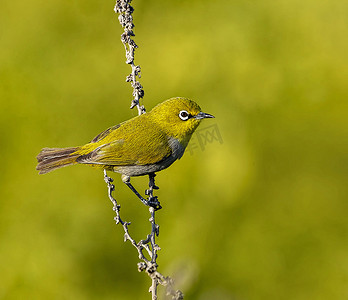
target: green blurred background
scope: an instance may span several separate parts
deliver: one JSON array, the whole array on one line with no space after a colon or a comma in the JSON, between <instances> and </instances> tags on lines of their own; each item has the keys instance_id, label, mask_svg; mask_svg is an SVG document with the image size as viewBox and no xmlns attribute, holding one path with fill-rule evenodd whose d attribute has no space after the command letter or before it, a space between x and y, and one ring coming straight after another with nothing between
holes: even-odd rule
<instances>
[{"instance_id":1,"label":"green blurred background","mask_svg":"<svg viewBox=\"0 0 348 300\"><path fill-rule=\"evenodd\" d=\"M163 100L177 95L194 98L205 111L215 115L217 119L205 121L201 128L215 124L223 140L222 144L216 141L185 155L179 162L157 176L158 194L164 208L156 214L161 227L158 242L161 247L158 260L160 272L175 277L177 285L189 299L348 299L348 224L347 177L348 129L347 119L348 75L348 2L340 0L260 0L174 1L134 0L135 39L140 48L136 52L135 62L143 67L141 82L145 90L144 103L148 110ZM129 110L131 87L124 79L131 69L125 62L124 48L120 41L121 28L113 11L114 2L90 0L59 1L35 0L30 1L4 0L0 12L0 134L1 138L0 209L0 299L151 299L147 291L151 281L146 275L137 271L137 253L130 243L123 243L123 229L114 224L112 206L108 199L101 171L83 166L62 169L44 176L37 175L35 157L42 147L63 147L83 144L108 127L136 115L136 110ZM130 231L135 239L143 239L150 230L148 211L122 183L118 174L114 174L122 217L131 222ZM135 178L132 183L142 192L146 187L147 178Z\"/></svg>"}]
</instances>

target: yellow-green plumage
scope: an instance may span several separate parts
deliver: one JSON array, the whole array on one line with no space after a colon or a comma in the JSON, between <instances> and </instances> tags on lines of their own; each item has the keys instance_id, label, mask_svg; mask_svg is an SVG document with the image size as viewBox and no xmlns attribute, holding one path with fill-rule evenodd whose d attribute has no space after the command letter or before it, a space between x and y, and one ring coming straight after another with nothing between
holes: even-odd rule
<instances>
[{"instance_id":1,"label":"yellow-green plumage","mask_svg":"<svg viewBox=\"0 0 348 300\"><path fill-rule=\"evenodd\" d=\"M89 143L83 146L71 148L44 148L37 158L39 163L37 167L41 174L46 173L58 168L68 165L79 163L97 166L129 176L137 176L157 172L167 167L181 157L193 133L203 118L212 117L211 115L202 113L200 108L194 101L184 98L173 98L163 102L152 109L149 113L143 114L120 124L109 128L97 136ZM179 114L184 114L183 111L190 116L184 121Z\"/></svg>"}]
</instances>

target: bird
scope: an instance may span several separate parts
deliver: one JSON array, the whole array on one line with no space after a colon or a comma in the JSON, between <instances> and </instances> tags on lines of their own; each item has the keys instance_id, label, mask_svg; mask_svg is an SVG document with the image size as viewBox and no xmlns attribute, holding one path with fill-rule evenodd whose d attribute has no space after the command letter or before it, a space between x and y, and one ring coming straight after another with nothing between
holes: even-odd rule
<instances>
[{"instance_id":1,"label":"bird","mask_svg":"<svg viewBox=\"0 0 348 300\"><path fill-rule=\"evenodd\" d=\"M215 117L203 112L198 104L190 99L182 97L176 97L164 101L153 108L150 112L142 114L105 130L92 139L89 143L81 146L64 148L43 148L37 156L38 163L36 167L40 174L45 174L62 167L78 164L84 164L110 171L120 173L123 181L139 196L134 188L130 183L130 177L148 175L153 179L156 173L168 167L183 156L185 150L194 132L203 119Z\"/></svg>"}]
</instances>

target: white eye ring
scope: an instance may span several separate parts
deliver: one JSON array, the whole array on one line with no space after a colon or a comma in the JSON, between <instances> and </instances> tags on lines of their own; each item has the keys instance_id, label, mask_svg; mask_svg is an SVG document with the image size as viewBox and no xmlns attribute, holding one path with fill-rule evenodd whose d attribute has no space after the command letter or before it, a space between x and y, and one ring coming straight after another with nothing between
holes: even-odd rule
<instances>
[{"instance_id":1,"label":"white eye ring","mask_svg":"<svg viewBox=\"0 0 348 300\"><path fill-rule=\"evenodd\" d=\"M190 115L186 110L182 110L179 112L179 116L181 120L185 121L189 119Z\"/></svg>"}]
</instances>

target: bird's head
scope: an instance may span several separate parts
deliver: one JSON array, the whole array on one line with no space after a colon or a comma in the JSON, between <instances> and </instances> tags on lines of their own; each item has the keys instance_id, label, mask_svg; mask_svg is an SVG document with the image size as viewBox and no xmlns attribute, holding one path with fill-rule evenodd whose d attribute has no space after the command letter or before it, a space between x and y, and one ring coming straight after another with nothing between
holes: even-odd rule
<instances>
[{"instance_id":1,"label":"bird's head","mask_svg":"<svg viewBox=\"0 0 348 300\"><path fill-rule=\"evenodd\" d=\"M188 142L193 133L197 127L204 118L215 118L212 115L202 112L198 104L193 101L189 99L180 97L176 97L165 101L159 104L155 107L149 112L149 117L164 131L170 136L178 139L183 142Z\"/></svg>"}]
</instances>

